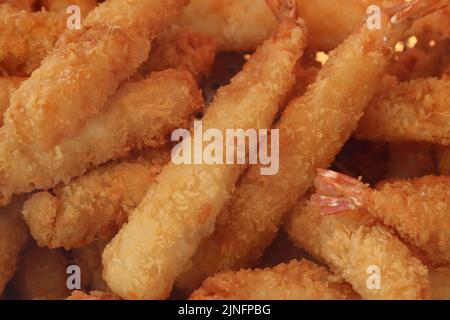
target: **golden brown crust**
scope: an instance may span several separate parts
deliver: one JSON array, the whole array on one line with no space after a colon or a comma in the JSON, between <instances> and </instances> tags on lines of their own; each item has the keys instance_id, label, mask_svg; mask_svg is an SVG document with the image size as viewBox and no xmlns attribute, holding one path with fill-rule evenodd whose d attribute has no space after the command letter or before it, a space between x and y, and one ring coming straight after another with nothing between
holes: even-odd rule
<instances>
[{"instance_id":1,"label":"golden brown crust","mask_svg":"<svg viewBox=\"0 0 450 320\"><path fill-rule=\"evenodd\" d=\"M72 292L70 296L65 299L68 300L120 300L120 299L117 295L108 292L94 291L89 292L88 294L83 292L83 291L76 290Z\"/></svg>"},{"instance_id":2,"label":"golden brown crust","mask_svg":"<svg viewBox=\"0 0 450 320\"><path fill-rule=\"evenodd\" d=\"M81 175L91 168L110 160L126 156L133 149L141 149L145 147L161 147L167 142L172 131L177 128L188 127L191 120L196 111L201 110L203 106L203 99L197 84L188 71L170 69L165 71L152 73L148 79L135 82L129 82L121 87L109 101L104 113L88 121L86 126L78 137L68 139L49 152L35 150L32 145L20 146L15 139L8 135L4 127L0 129L0 156L1 160L0 173L0 183L1 203L6 204L12 194L28 192L37 189L47 189L61 182L68 183L71 178Z\"/></svg>"},{"instance_id":3,"label":"golden brown crust","mask_svg":"<svg viewBox=\"0 0 450 320\"><path fill-rule=\"evenodd\" d=\"M320 209L308 201L302 201L293 211L286 225L286 229L292 241L298 246L329 264L332 271L341 276L352 285L355 291L360 294L363 299L423 299L428 298L429 290L429 278L427 268L411 254L407 247L394 235L387 228L363 211L348 211L339 215L325 217L321 215ZM381 277L380 287L370 287L368 283L370 272L372 265L379 269Z\"/></svg>"},{"instance_id":4,"label":"golden brown crust","mask_svg":"<svg viewBox=\"0 0 450 320\"><path fill-rule=\"evenodd\" d=\"M357 299L358 296L352 290L350 285L346 284L338 277L331 274L326 268L317 266L313 263L306 260L296 261L294 260L286 264L281 264L273 268L249 270L242 270L235 272L224 272L216 275L205 280L200 289L196 290L190 297L191 300L336 300Z\"/></svg>"}]
</instances>

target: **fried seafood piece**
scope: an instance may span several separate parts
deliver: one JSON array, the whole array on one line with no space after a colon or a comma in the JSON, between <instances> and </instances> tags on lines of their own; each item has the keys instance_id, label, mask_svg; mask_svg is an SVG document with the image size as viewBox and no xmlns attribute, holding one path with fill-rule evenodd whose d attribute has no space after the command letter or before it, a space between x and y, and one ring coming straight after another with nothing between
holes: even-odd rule
<instances>
[{"instance_id":1,"label":"fried seafood piece","mask_svg":"<svg viewBox=\"0 0 450 320\"><path fill-rule=\"evenodd\" d=\"M385 26L380 30L370 30L365 25L348 39L330 55L330 59L319 72L315 83L309 86L305 94L290 101L276 126L279 131L279 171L273 175L261 176L261 165L251 166L240 180L236 190L219 214L213 235L203 241L183 275L177 280L177 287L186 291L191 291L199 286L204 279L220 271L233 270L250 266L259 258L274 239L285 214L296 204L298 200L313 184L317 167L328 167L332 162L352 133L378 86L390 57L390 46L383 38L388 37L395 43L397 37L402 35L397 29L403 29L402 25L390 26L385 15L384 20Z\"/></svg>"},{"instance_id":2,"label":"fried seafood piece","mask_svg":"<svg viewBox=\"0 0 450 320\"><path fill-rule=\"evenodd\" d=\"M65 28L65 20L57 14L43 11L37 12L24 11L5 4L0 4L0 69L4 69L9 75L20 76L28 76L40 65L42 60L52 49L58 38ZM35 90L39 90L36 86Z\"/></svg>"},{"instance_id":3,"label":"fried seafood piece","mask_svg":"<svg viewBox=\"0 0 450 320\"><path fill-rule=\"evenodd\" d=\"M163 170L138 207L131 215L129 221L120 231L104 251L103 262L105 267L104 276L110 288L122 298L159 299L167 297L170 293L173 284L197 248L201 240L212 233L217 215L225 202L230 196L240 175L246 166L241 164L177 164L170 162ZM302 54L305 43L305 33L303 22L288 16L283 19L274 35L262 45L248 61L241 72L231 80L231 84L220 89L205 115L202 121L203 130L214 129L219 131L225 136L226 129L256 130L270 127L280 104L294 82L293 70L299 58ZM193 144L189 135L183 143L187 145ZM228 143L236 155L236 146Z\"/></svg>"},{"instance_id":4,"label":"fried seafood piece","mask_svg":"<svg viewBox=\"0 0 450 320\"><path fill-rule=\"evenodd\" d=\"M210 36L204 33L192 29L188 27L183 27L176 25L172 25L155 39L149 58L140 68L140 72L144 74L148 74L153 71L158 71L170 68L181 68L190 71L198 81L208 77L209 73L214 62L217 49L216 41Z\"/></svg>"},{"instance_id":5,"label":"fried seafood piece","mask_svg":"<svg viewBox=\"0 0 450 320\"><path fill-rule=\"evenodd\" d=\"M16 269L18 262L20 253L25 246L27 241L29 238L29 233L20 213L23 205L24 197L16 197L8 206L0 209L0 294L2 294L6 284L12 277Z\"/></svg>"},{"instance_id":6,"label":"fried seafood piece","mask_svg":"<svg viewBox=\"0 0 450 320\"><path fill-rule=\"evenodd\" d=\"M350 285L346 283L340 278L332 274L325 268L306 260L298 261L294 260L286 264L281 264L273 268L249 270L231 271L220 273L205 280L200 289L196 290L190 297L191 300L339 300L356 299L358 296L353 291Z\"/></svg>"},{"instance_id":7,"label":"fried seafood piece","mask_svg":"<svg viewBox=\"0 0 450 320\"><path fill-rule=\"evenodd\" d=\"M13 193L23 193L38 189L46 189L52 187L61 182L68 183L71 178L84 174L87 170L110 160L120 158L128 155L132 149L141 149L145 147L162 147L170 138L170 134L174 129L188 127L195 113L203 108L203 99L197 84L190 73L185 70L169 70L152 73L147 79L135 82L129 82L121 87L109 101L104 113L90 119L79 136L66 140L49 152L38 151L30 152L28 146L19 145L15 139L10 136L3 126L0 130L0 184L1 204L6 204Z\"/></svg>"},{"instance_id":8,"label":"fried seafood piece","mask_svg":"<svg viewBox=\"0 0 450 320\"><path fill-rule=\"evenodd\" d=\"M450 80L433 78L419 79L408 82L399 83L395 77L386 76L380 84L380 88L374 99L367 108L366 112L360 122L354 136L359 139L374 141L401 142L410 141L418 141L435 143L443 145L450 145L450 130L448 126L450 119L450 110L447 105L450 100Z\"/></svg>"},{"instance_id":9,"label":"fried seafood piece","mask_svg":"<svg viewBox=\"0 0 450 320\"><path fill-rule=\"evenodd\" d=\"M450 177L444 176L428 176L406 180L388 181L380 183L376 189L372 189L360 181L333 171L329 171L320 169L316 181L317 194L313 196L313 200L319 204L324 214L336 214L351 209L361 208L367 210L370 214L384 222L388 226L393 227L405 241L409 242L423 250L434 265L442 266L450 263L450 220Z\"/></svg>"},{"instance_id":10,"label":"fried seafood piece","mask_svg":"<svg viewBox=\"0 0 450 320\"><path fill-rule=\"evenodd\" d=\"M169 151L161 150L161 151L146 152L145 156L111 163L97 168L63 186L54 188L51 192L45 191L33 194L24 204L23 214L32 235L39 245L51 248L63 247L67 250L73 248L79 248L88 245L98 238L110 240L127 220L130 213L140 202L170 156Z\"/></svg>"},{"instance_id":11,"label":"fried seafood piece","mask_svg":"<svg viewBox=\"0 0 450 320\"><path fill-rule=\"evenodd\" d=\"M96 291L92 291L88 293L78 290L76 290L72 292L70 296L65 299L68 300L120 300L120 297L119 297L113 293L108 292Z\"/></svg>"},{"instance_id":12,"label":"fried seafood piece","mask_svg":"<svg viewBox=\"0 0 450 320\"><path fill-rule=\"evenodd\" d=\"M265 39L269 38L272 32L276 27L276 18L272 13L265 0L192 0L189 5L184 8L178 21L182 25L191 27L195 30L203 32L213 37L217 40L220 49L226 51L251 51L258 47Z\"/></svg>"},{"instance_id":13,"label":"fried seafood piece","mask_svg":"<svg viewBox=\"0 0 450 320\"><path fill-rule=\"evenodd\" d=\"M24 78L12 77L0 77L0 126L4 125L3 124L3 116L8 107L9 107L10 99L13 93L17 90Z\"/></svg>"},{"instance_id":14,"label":"fried seafood piece","mask_svg":"<svg viewBox=\"0 0 450 320\"><path fill-rule=\"evenodd\" d=\"M69 276L66 271L71 262L62 249L51 250L47 248L41 248L33 244L23 252L16 273L8 285L8 289L15 299L32 300L60 300L65 298L70 292L67 286L67 277ZM83 270L81 274L83 277Z\"/></svg>"},{"instance_id":15,"label":"fried seafood piece","mask_svg":"<svg viewBox=\"0 0 450 320\"><path fill-rule=\"evenodd\" d=\"M95 7L97 4L97 0L42 0L40 4L50 12L54 12L66 16L68 15L67 10L70 6L74 5L79 6L82 17L86 17Z\"/></svg>"},{"instance_id":16,"label":"fried seafood piece","mask_svg":"<svg viewBox=\"0 0 450 320\"><path fill-rule=\"evenodd\" d=\"M325 216L320 212L320 208L310 201L302 200L290 214L285 227L292 241L299 247L328 264L332 272L343 277L363 299L421 299L428 298L429 290L428 270L390 230L380 223L373 217L361 210L347 211L340 215Z\"/></svg>"},{"instance_id":17,"label":"fried seafood piece","mask_svg":"<svg viewBox=\"0 0 450 320\"><path fill-rule=\"evenodd\" d=\"M26 148L47 151L51 150L65 139L78 136L85 126L87 121L106 109L108 99L117 89L122 82L136 72L141 63L147 59L151 42L156 35L174 19L180 9L186 4L187 0L108 0L95 8L83 22L81 30L68 30L61 35L52 51L48 54L42 63L14 94L5 119L5 125L11 137Z\"/></svg>"}]
</instances>

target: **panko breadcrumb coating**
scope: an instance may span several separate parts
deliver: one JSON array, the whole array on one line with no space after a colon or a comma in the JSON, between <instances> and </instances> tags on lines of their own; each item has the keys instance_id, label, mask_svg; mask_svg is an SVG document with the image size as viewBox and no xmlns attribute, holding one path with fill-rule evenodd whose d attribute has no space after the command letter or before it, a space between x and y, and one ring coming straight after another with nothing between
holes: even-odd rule
<instances>
[{"instance_id":1,"label":"panko breadcrumb coating","mask_svg":"<svg viewBox=\"0 0 450 320\"><path fill-rule=\"evenodd\" d=\"M350 285L345 283L338 277L332 274L326 269L306 260L298 261L294 260L286 264L281 264L273 268L246 270L224 272L211 277L205 280L200 289L196 290L190 297L191 300L338 300L357 299L358 295L354 293Z\"/></svg>"},{"instance_id":2,"label":"panko breadcrumb coating","mask_svg":"<svg viewBox=\"0 0 450 320\"><path fill-rule=\"evenodd\" d=\"M400 142L411 141L423 141L446 145L450 145L450 129L448 125L450 121L450 110L449 106L450 96L450 80L433 78L419 79L408 82L400 83L394 77L386 76L381 83L376 97L370 104L355 133L355 138L376 141Z\"/></svg>"},{"instance_id":3,"label":"panko breadcrumb coating","mask_svg":"<svg viewBox=\"0 0 450 320\"><path fill-rule=\"evenodd\" d=\"M95 7L97 4L97 0L41 0L41 5L46 8L50 12L54 12L66 17L68 17L67 8L70 6L75 5L80 7L80 11L82 18L86 17Z\"/></svg>"},{"instance_id":4,"label":"panko breadcrumb coating","mask_svg":"<svg viewBox=\"0 0 450 320\"><path fill-rule=\"evenodd\" d=\"M4 125L3 124L3 116L8 107L9 107L10 99L13 93L17 90L24 78L12 77L0 77L0 126Z\"/></svg>"},{"instance_id":5,"label":"panko breadcrumb coating","mask_svg":"<svg viewBox=\"0 0 450 320\"><path fill-rule=\"evenodd\" d=\"M82 291L78 290L76 290L72 292L70 296L65 299L68 300L121 300L118 296L113 293L98 291L92 291L87 294Z\"/></svg>"},{"instance_id":6,"label":"panko breadcrumb coating","mask_svg":"<svg viewBox=\"0 0 450 320\"><path fill-rule=\"evenodd\" d=\"M89 169L113 159L127 156L132 149L141 149L145 147L162 147L170 138L171 132L176 129L188 127L194 114L203 108L203 99L197 84L190 73L186 71L169 69L165 71L152 73L147 79L135 82L129 82L122 86L109 101L103 113L94 118L89 120L79 136L64 141L54 149L48 152L41 151L31 152L27 146L19 145L15 139L10 137L9 132L4 127L0 129L0 204L7 204L12 194L29 192L36 189L46 189L52 187L61 182L68 183L71 178L81 175Z\"/></svg>"},{"instance_id":7,"label":"panko breadcrumb coating","mask_svg":"<svg viewBox=\"0 0 450 320\"><path fill-rule=\"evenodd\" d=\"M339 215L331 216L323 216L318 207L309 201L301 201L292 212L286 224L286 229L292 241L299 247L304 249L309 253L327 263L334 273L343 277L363 299L423 299L428 298L429 290L429 277L427 269L392 232L373 217L362 211L348 211ZM381 280L379 289L375 286L368 286L373 266L380 269Z\"/></svg>"},{"instance_id":8,"label":"panko breadcrumb coating","mask_svg":"<svg viewBox=\"0 0 450 320\"><path fill-rule=\"evenodd\" d=\"M229 198L237 180L244 169L244 165L198 164L176 165L171 161L163 170L141 203L124 226L105 250L103 255L104 277L112 290L123 298L130 299L159 299L167 297L170 293L174 282L196 250L201 240L212 233L217 215L225 202ZM225 129L258 129L270 127L282 100L288 92L294 81L293 73L296 63L302 54L305 42L305 32L303 22L287 16L280 24L277 32L256 51L248 61L241 72L231 80L231 84L220 89L202 120L203 130L211 128L221 131L225 137ZM188 138L187 143L193 141Z\"/></svg>"},{"instance_id":9,"label":"panko breadcrumb coating","mask_svg":"<svg viewBox=\"0 0 450 320\"><path fill-rule=\"evenodd\" d=\"M43 11L39 12L32 12L19 10L8 5L0 5L0 69L6 70L9 75L22 76L27 76L40 66L42 60L52 49L58 38L65 29L65 19L57 14Z\"/></svg>"},{"instance_id":10,"label":"panko breadcrumb coating","mask_svg":"<svg viewBox=\"0 0 450 320\"><path fill-rule=\"evenodd\" d=\"M42 191L31 196L24 204L23 214L32 235L39 245L51 248L63 247L67 250L73 248L79 248L88 245L94 240L98 238L109 240L119 231L122 225L126 222L131 211L136 208L157 176L170 155L162 151L155 154L109 164L95 169L80 177L75 179L65 186L53 188L52 192Z\"/></svg>"},{"instance_id":11,"label":"panko breadcrumb coating","mask_svg":"<svg viewBox=\"0 0 450 320\"><path fill-rule=\"evenodd\" d=\"M152 39L174 19L180 9L186 4L187 0L115 0L104 2L96 7L83 22L81 30L68 30L61 35L52 51L48 54L42 63L14 94L5 119L5 124L11 137L24 147L31 150L40 149L47 151L51 150L66 139L79 135L88 120L106 108L106 101L117 89L120 84L136 72L140 64L147 59Z\"/></svg>"}]
</instances>

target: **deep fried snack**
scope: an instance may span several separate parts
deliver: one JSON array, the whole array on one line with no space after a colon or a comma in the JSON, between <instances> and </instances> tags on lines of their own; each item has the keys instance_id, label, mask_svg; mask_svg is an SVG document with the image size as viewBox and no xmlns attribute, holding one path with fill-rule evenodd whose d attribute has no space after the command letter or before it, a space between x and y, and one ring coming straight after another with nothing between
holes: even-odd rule
<instances>
[{"instance_id":1,"label":"deep fried snack","mask_svg":"<svg viewBox=\"0 0 450 320\"><path fill-rule=\"evenodd\" d=\"M334 273L343 277L363 299L426 299L429 291L429 282L427 268L411 254L407 247L383 225L377 222L375 218L362 211L347 211L341 215L329 216L323 216L320 212L320 208L309 201L301 201L291 214L286 225L286 229L292 241L297 245L328 264ZM371 276L381 276L379 286L371 281ZM379 274L373 273L377 271L381 272Z\"/></svg>"},{"instance_id":2,"label":"deep fried snack","mask_svg":"<svg viewBox=\"0 0 450 320\"><path fill-rule=\"evenodd\" d=\"M319 72L315 83L308 88L305 95L291 101L282 115L277 127L280 131L279 172L274 176L260 176L260 165L250 167L240 180L238 187L219 215L213 235L202 243L192 260L192 264L177 282L177 287L189 291L195 289L207 277L224 270L233 270L249 266L260 257L275 237L284 216L297 202L300 197L313 185L316 167L328 167L356 127L367 105L372 98L390 57L389 46L383 38L388 35L394 41L390 26L386 26L380 30L370 30L364 26L347 40L332 54L330 60Z\"/></svg>"},{"instance_id":3,"label":"deep fried snack","mask_svg":"<svg viewBox=\"0 0 450 320\"><path fill-rule=\"evenodd\" d=\"M64 299L70 292L66 283L68 275L66 271L70 262L62 249L51 250L47 248L41 248L35 245L31 245L22 255L15 274L8 286L8 287L14 299L35 300L57 300Z\"/></svg>"},{"instance_id":4,"label":"deep fried snack","mask_svg":"<svg viewBox=\"0 0 450 320\"><path fill-rule=\"evenodd\" d=\"M16 197L10 204L10 205L4 208L0 208L0 294L2 294L6 284L14 274L19 258L20 253L29 238L29 232L20 214L24 199L23 197Z\"/></svg>"},{"instance_id":5,"label":"deep fried snack","mask_svg":"<svg viewBox=\"0 0 450 320\"><path fill-rule=\"evenodd\" d=\"M185 69L191 72L197 80L202 80L208 76L214 61L217 48L215 40L210 36L199 31L195 31L188 27L181 27L177 25L172 25L155 39L149 58L141 67L140 70L144 75L154 71L158 71L170 68L180 68Z\"/></svg>"},{"instance_id":6,"label":"deep fried snack","mask_svg":"<svg viewBox=\"0 0 450 320\"><path fill-rule=\"evenodd\" d=\"M270 10L265 0L192 0L189 5L184 8L180 17L179 24L189 26L197 30L213 36L218 42L220 49L228 51L248 51L253 50L269 37L272 32L276 27L276 19Z\"/></svg>"},{"instance_id":7,"label":"deep fried snack","mask_svg":"<svg viewBox=\"0 0 450 320\"><path fill-rule=\"evenodd\" d=\"M71 250L70 254L75 264L79 266L81 270L84 286L87 290L92 291L109 291L106 283L103 279L102 272L103 274L103 267L101 257L103 251L108 242L103 240L97 240L92 243L88 246Z\"/></svg>"},{"instance_id":8,"label":"deep fried snack","mask_svg":"<svg viewBox=\"0 0 450 320\"><path fill-rule=\"evenodd\" d=\"M116 234L127 220L130 213L140 202L168 159L168 153L162 152L154 155L112 163L95 169L88 173L75 179L65 186L54 188L51 193L46 191L36 193L24 203L23 214L32 235L39 245L51 248L63 247L67 250L88 245L94 240L98 238L109 240Z\"/></svg>"},{"instance_id":9,"label":"deep fried snack","mask_svg":"<svg viewBox=\"0 0 450 320\"><path fill-rule=\"evenodd\" d=\"M198 86L190 73L186 71L169 69L165 71L152 73L148 79L136 82L130 82L122 86L109 101L104 113L90 120L78 137L67 139L53 150L49 152L38 151L32 154L27 146L21 146L5 132L0 129L0 203L6 204L12 194L28 192L37 189L46 189L52 187L61 182L68 183L71 178L81 175L89 169L113 159L125 156L134 148L140 149L144 147L160 147L168 141L173 130L180 127L184 128L188 126L195 112L201 110L203 102Z\"/></svg>"},{"instance_id":10,"label":"deep fried snack","mask_svg":"<svg viewBox=\"0 0 450 320\"><path fill-rule=\"evenodd\" d=\"M286 264L281 264L273 268L249 270L243 270L235 272L224 272L216 275L205 280L200 289L196 290L190 297L191 300L339 300L356 299L357 295L353 291L350 285L343 282L342 279L330 273L326 268L318 266L310 261L304 260L298 261L294 260Z\"/></svg>"},{"instance_id":11,"label":"deep fried snack","mask_svg":"<svg viewBox=\"0 0 450 320\"><path fill-rule=\"evenodd\" d=\"M10 107L5 118L5 124L12 137L28 149L41 149L49 151L65 139L79 135L88 120L98 114L100 110L106 110L105 105L108 99L116 90L121 83L133 74L148 56L151 41L161 29L170 23L187 0L109 0L96 7L83 22L81 30L67 30L59 39L54 48L44 60L40 66L13 96Z\"/></svg>"},{"instance_id":12,"label":"deep fried snack","mask_svg":"<svg viewBox=\"0 0 450 320\"><path fill-rule=\"evenodd\" d=\"M450 268L446 267L442 267L440 268L431 268L429 272L430 276L431 296L431 300L450 300Z\"/></svg>"},{"instance_id":13,"label":"deep fried snack","mask_svg":"<svg viewBox=\"0 0 450 320\"><path fill-rule=\"evenodd\" d=\"M0 68L5 69L9 75L26 76L32 73L40 65L43 58L50 52L58 38L65 28L65 22L63 18L56 14L43 11L37 12L22 11L7 5L0 5ZM37 87L35 87L36 92L41 90Z\"/></svg>"},{"instance_id":14,"label":"deep fried snack","mask_svg":"<svg viewBox=\"0 0 450 320\"><path fill-rule=\"evenodd\" d=\"M70 296L65 299L68 300L120 300L120 297L119 297L113 293L108 292L96 291L92 291L88 293L90 294L84 293L85 292L78 290L76 290L72 292Z\"/></svg>"},{"instance_id":15,"label":"deep fried snack","mask_svg":"<svg viewBox=\"0 0 450 320\"><path fill-rule=\"evenodd\" d=\"M385 179L390 179L407 178L420 177L426 175L431 175L437 173L433 152L432 144L411 142L404 142L402 143L392 143L388 144L388 152L389 154L387 164L387 170Z\"/></svg>"},{"instance_id":16,"label":"deep fried snack","mask_svg":"<svg viewBox=\"0 0 450 320\"><path fill-rule=\"evenodd\" d=\"M171 162L164 169L137 209L133 212L128 222L104 251L103 260L105 268L104 276L110 288L121 297L129 299L133 298L146 299L167 297L172 289L172 285L196 250L201 240L212 233L217 215L232 191L245 166L237 164L230 165L208 164L177 165ZM289 90L294 81L293 72L295 65L303 51L306 36L302 21L286 16L272 38L266 41L248 61L241 72L232 80L230 85L220 89L201 122L204 130L211 128L218 130L225 136L225 130L231 128L244 130L266 128L270 126L284 96ZM190 138L186 138L189 145L193 142Z\"/></svg>"},{"instance_id":17,"label":"deep fried snack","mask_svg":"<svg viewBox=\"0 0 450 320\"><path fill-rule=\"evenodd\" d=\"M316 187L317 193L312 199L318 203L325 214L335 214L349 210L359 208L367 210L370 214L384 222L385 225L395 228L402 238L423 250L434 265L442 266L450 263L450 212L450 177L442 176L428 176L407 180L380 183L377 189L372 189L360 181L332 171L320 170L316 179Z\"/></svg>"},{"instance_id":18,"label":"deep fried snack","mask_svg":"<svg viewBox=\"0 0 450 320\"><path fill-rule=\"evenodd\" d=\"M3 124L3 116L5 112L9 106L10 100L12 93L16 91L24 79L23 78L13 77L0 77L0 126L4 125Z\"/></svg>"},{"instance_id":19,"label":"deep fried snack","mask_svg":"<svg viewBox=\"0 0 450 320\"><path fill-rule=\"evenodd\" d=\"M55 12L65 16L67 15L67 9L69 6L76 5L80 7L80 10L82 17L88 16L89 12L93 10L97 4L97 0L42 0L41 5L51 12Z\"/></svg>"},{"instance_id":20,"label":"deep fried snack","mask_svg":"<svg viewBox=\"0 0 450 320\"><path fill-rule=\"evenodd\" d=\"M32 11L34 4L35 6L36 0L0 0L0 5L3 4L8 4L16 8L23 10Z\"/></svg>"},{"instance_id":21,"label":"deep fried snack","mask_svg":"<svg viewBox=\"0 0 450 320\"><path fill-rule=\"evenodd\" d=\"M423 141L446 145L450 145L450 129L448 125L450 118L450 110L447 105L450 100L450 80L433 78L419 79L404 83L399 83L395 77L388 76L383 79L378 93L368 107L355 133L356 138L365 140L394 142L415 141Z\"/></svg>"}]
</instances>

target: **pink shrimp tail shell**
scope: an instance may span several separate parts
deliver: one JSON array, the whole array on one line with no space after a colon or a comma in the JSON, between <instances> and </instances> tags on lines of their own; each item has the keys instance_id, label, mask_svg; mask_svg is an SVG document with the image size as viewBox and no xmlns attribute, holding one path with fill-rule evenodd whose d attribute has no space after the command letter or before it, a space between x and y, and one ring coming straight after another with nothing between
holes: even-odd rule
<instances>
[{"instance_id":1,"label":"pink shrimp tail shell","mask_svg":"<svg viewBox=\"0 0 450 320\"><path fill-rule=\"evenodd\" d=\"M359 180L331 170L317 169L317 176L315 180L316 194L311 197L311 202L320 208L323 215L332 215L350 210L353 210L364 206L365 200L369 192L371 191L370 188Z\"/></svg>"}]
</instances>

